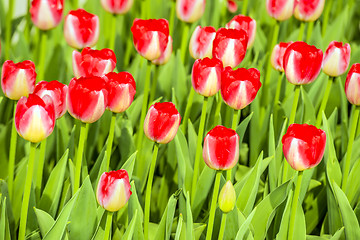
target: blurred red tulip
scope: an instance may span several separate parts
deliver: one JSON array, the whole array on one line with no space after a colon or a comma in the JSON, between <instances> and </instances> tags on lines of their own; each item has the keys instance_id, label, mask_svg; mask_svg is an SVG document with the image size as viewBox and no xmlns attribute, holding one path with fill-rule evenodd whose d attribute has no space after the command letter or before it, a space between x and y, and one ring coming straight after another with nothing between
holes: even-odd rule
<instances>
[{"instance_id":1,"label":"blurred red tulip","mask_svg":"<svg viewBox=\"0 0 360 240\"><path fill-rule=\"evenodd\" d=\"M226 28L231 29L243 30L247 33L248 39L247 48L250 48L253 44L255 39L256 31L256 21L250 17L246 16L240 14L235 16L226 24Z\"/></svg>"},{"instance_id":2,"label":"blurred red tulip","mask_svg":"<svg viewBox=\"0 0 360 240\"><path fill-rule=\"evenodd\" d=\"M283 72L284 72L283 61L285 52L288 46L289 46L294 42L290 42L284 43L286 42L281 42L278 44L274 46L271 57L271 63L273 68L278 71Z\"/></svg>"},{"instance_id":3,"label":"blurred red tulip","mask_svg":"<svg viewBox=\"0 0 360 240\"><path fill-rule=\"evenodd\" d=\"M359 63L355 63L351 67L346 79L345 86L345 90L346 96L349 102L352 104L359 106L360 104L360 65Z\"/></svg>"},{"instance_id":4,"label":"blurred red tulip","mask_svg":"<svg viewBox=\"0 0 360 240\"><path fill-rule=\"evenodd\" d=\"M200 19L203 15L205 10L206 0L176 0L176 11L177 15L180 20L185 22L192 23Z\"/></svg>"},{"instance_id":5,"label":"blurred red tulip","mask_svg":"<svg viewBox=\"0 0 360 240\"><path fill-rule=\"evenodd\" d=\"M64 0L33 0L31 3L30 9L31 19L35 26L42 30L48 30L53 28L57 26L60 22L62 20L64 4Z\"/></svg>"},{"instance_id":6,"label":"blurred red tulip","mask_svg":"<svg viewBox=\"0 0 360 240\"><path fill-rule=\"evenodd\" d=\"M349 65L350 59L351 49L349 44L348 43L344 44L342 42L332 41L329 45L324 55L323 64L323 72L328 75L334 77L339 76L346 72L347 69Z\"/></svg>"},{"instance_id":7,"label":"blurred red tulip","mask_svg":"<svg viewBox=\"0 0 360 240\"><path fill-rule=\"evenodd\" d=\"M294 13L294 17L299 20L308 22L317 20L321 15L323 11L325 3L325 0L295 0Z\"/></svg>"},{"instance_id":8,"label":"blurred red tulip","mask_svg":"<svg viewBox=\"0 0 360 240\"><path fill-rule=\"evenodd\" d=\"M133 0L101 0L102 7L107 11L113 14L124 14L128 12L132 6L133 4Z\"/></svg>"},{"instance_id":9,"label":"blurred red tulip","mask_svg":"<svg viewBox=\"0 0 360 240\"><path fill-rule=\"evenodd\" d=\"M266 8L269 15L275 19L279 21L283 21L288 19L293 15L294 7L294 0L266 0Z\"/></svg>"},{"instance_id":10,"label":"blurred red tulip","mask_svg":"<svg viewBox=\"0 0 360 240\"><path fill-rule=\"evenodd\" d=\"M211 58L212 56L213 39L214 40L216 33L216 32L215 28L211 26L205 27L197 26L194 31L192 35L189 43L189 47L190 55L195 59L203 58L207 57Z\"/></svg>"},{"instance_id":11,"label":"blurred red tulip","mask_svg":"<svg viewBox=\"0 0 360 240\"><path fill-rule=\"evenodd\" d=\"M231 0L227 0L227 7L229 11L229 12L233 13L237 12L238 8L238 6L236 2L236 1Z\"/></svg>"}]
</instances>

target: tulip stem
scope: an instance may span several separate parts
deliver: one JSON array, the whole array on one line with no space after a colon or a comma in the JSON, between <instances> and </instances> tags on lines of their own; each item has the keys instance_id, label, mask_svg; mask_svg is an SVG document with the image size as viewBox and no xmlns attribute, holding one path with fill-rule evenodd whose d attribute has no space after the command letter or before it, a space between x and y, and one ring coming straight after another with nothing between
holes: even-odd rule
<instances>
[{"instance_id":1,"label":"tulip stem","mask_svg":"<svg viewBox=\"0 0 360 240\"><path fill-rule=\"evenodd\" d=\"M112 220L113 212L107 211L106 225L105 226L104 240L109 240L111 229L112 224Z\"/></svg>"},{"instance_id":2,"label":"tulip stem","mask_svg":"<svg viewBox=\"0 0 360 240\"><path fill-rule=\"evenodd\" d=\"M308 27L307 31L306 42L308 43L312 35L313 30L314 26L314 21L312 21L308 23Z\"/></svg>"},{"instance_id":3,"label":"tulip stem","mask_svg":"<svg viewBox=\"0 0 360 240\"><path fill-rule=\"evenodd\" d=\"M181 42L181 59L184 66L185 66L186 61L188 41L188 37L190 25L189 23L184 23L183 32Z\"/></svg>"},{"instance_id":4,"label":"tulip stem","mask_svg":"<svg viewBox=\"0 0 360 240\"><path fill-rule=\"evenodd\" d=\"M193 99L195 94L195 90L191 87L190 92L188 96L188 99L187 104L185 110L184 117L182 123L183 121L183 128L182 130L185 135L187 128L188 120L191 110L193 102ZM215 116L216 118L216 115Z\"/></svg>"},{"instance_id":5,"label":"tulip stem","mask_svg":"<svg viewBox=\"0 0 360 240\"><path fill-rule=\"evenodd\" d=\"M212 238L213 227L214 221L215 213L217 202L218 195L222 171L217 171L216 174L215 182L214 186L213 193L210 210L208 225L207 229L206 240L211 240Z\"/></svg>"},{"instance_id":6,"label":"tulip stem","mask_svg":"<svg viewBox=\"0 0 360 240\"><path fill-rule=\"evenodd\" d=\"M347 184L348 176L350 171L351 159L353 144L355 136L357 124L359 116L360 111L360 107L356 106L354 110L351 122L350 129L350 134L347 149L345 162L343 174L342 186L342 190L345 192L347 188Z\"/></svg>"},{"instance_id":7,"label":"tulip stem","mask_svg":"<svg viewBox=\"0 0 360 240\"><path fill-rule=\"evenodd\" d=\"M159 65L155 65L155 68L153 77L151 86L149 102L149 105L151 105L155 98L157 83L159 71Z\"/></svg>"},{"instance_id":8,"label":"tulip stem","mask_svg":"<svg viewBox=\"0 0 360 240\"><path fill-rule=\"evenodd\" d=\"M175 13L176 3L174 1L170 1L171 8L170 12L169 21L169 28L170 36L173 36L174 25L175 17Z\"/></svg>"},{"instance_id":9,"label":"tulip stem","mask_svg":"<svg viewBox=\"0 0 360 240\"><path fill-rule=\"evenodd\" d=\"M39 30L40 31L41 39L40 48L40 52L38 61L39 65L38 71L37 82L44 80L45 72L45 63L46 53L47 39L48 35L47 31Z\"/></svg>"},{"instance_id":10,"label":"tulip stem","mask_svg":"<svg viewBox=\"0 0 360 240\"><path fill-rule=\"evenodd\" d=\"M320 128L322 121L322 112L325 110L326 106L329 96L331 90L332 84L335 79L335 77L333 77L329 76L329 79L328 79L326 88L324 96L323 96L319 111L318 112L316 123L316 127L319 128Z\"/></svg>"},{"instance_id":11,"label":"tulip stem","mask_svg":"<svg viewBox=\"0 0 360 240\"><path fill-rule=\"evenodd\" d=\"M36 143L31 143L29 157L27 167L27 172L26 176L25 185L22 203L21 210L20 220L19 231L18 240L23 240L25 239L28 210L31 188L33 173L36 147Z\"/></svg>"},{"instance_id":12,"label":"tulip stem","mask_svg":"<svg viewBox=\"0 0 360 240\"><path fill-rule=\"evenodd\" d=\"M285 75L283 71L282 73L279 74L279 78L277 84L276 93L275 93L273 109L274 123L277 123L277 115L278 105L280 97L281 90L283 77Z\"/></svg>"},{"instance_id":13,"label":"tulip stem","mask_svg":"<svg viewBox=\"0 0 360 240\"><path fill-rule=\"evenodd\" d=\"M107 151L107 167L107 171L109 171L111 155L112 151L112 148L114 136L114 132L116 120L116 113L112 112L112 114L110 126L108 137L107 144L106 153Z\"/></svg>"},{"instance_id":14,"label":"tulip stem","mask_svg":"<svg viewBox=\"0 0 360 240\"><path fill-rule=\"evenodd\" d=\"M153 155L152 159L149 173L148 178L147 186L146 191L145 201L144 218L144 239L147 240L148 240L148 232L150 213L150 205L151 197L152 185L156 163L159 145L159 143L155 143L154 146Z\"/></svg>"},{"instance_id":15,"label":"tulip stem","mask_svg":"<svg viewBox=\"0 0 360 240\"><path fill-rule=\"evenodd\" d=\"M227 213L223 213L222 216L220 228L219 233L218 239L221 240L223 239L225 230L227 215Z\"/></svg>"},{"instance_id":16,"label":"tulip stem","mask_svg":"<svg viewBox=\"0 0 360 240\"><path fill-rule=\"evenodd\" d=\"M42 184L42 180L44 164L45 160L46 147L47 139L45 138L40 144L40 150L39 161L37 167L36 187L36 199L37 201L40 200L40 196Z\"/></svg>"},{"instance_id":17,"label":"tulip stem","mask_svg":"<svg viewBox=\"0 0 360 240\"><path fill-rule=\"evenodd\" d=\"M220 114L222 102L222 98L220 93L219 91L217 97L218 99L215 111L214 120L214 126L212 127L216 127L215 126L220 124L220 120L221 114Z\"/></svg>"},{"instance_id":18,"label":"tulip stem","mask_svg":"<svg viewBox=\"0 0 360 240\"><path fill-rule=\"evenodd\" d=\"M17 133L15 125L15 119L16 107L17 105L15 101L14 100L13 119L12 128L11 132L10 147L9 157L8 174L8 188L10 199L13 200L13 190L15 163L16 150L17 138Z\"/></svg>"},{"instance_id":19,"label":"tulip stem","mask_svg":"<svg viewBox=\"0 0 360 240\"><path fill-rule=\"evenodd\" d=\"M202 144L203 136L205 125L206 113L207 109L208 97L204 97L204 100L202 110L198 132L196 150L195 160L194 163L194 169L192 182L191 197L191 204L192 202L193 204L196 190L197 177L198 179L199 166L201 155Z\"/></svg>"},{"instance_id":20,"label":"tulip stem","mask_svg":"<svg viewBox=\"0 0 360 240\"><path fill-rule=\"evenodd\" d=\"M331 0L327 2L324 13L323 17L322 28L322 35L324 38L326 31L326 29L328 24L329 18L333 3L333 0Z\"/></svg>"},{"instance_id":21,"label":"tulip stem","mask_svg":"<svg viewBox=\"0 0 360 240\"><path fill-rule=\"evenodd\" d=\"M301 21L300 26L298 38L298 41L302 41L303 39L303 37L305 29L305 22L303 21Z\"/></svg>"},{"instance_id":22,"label":"tulip stem","mask_svg":"<svg viewBox=\"0 0 360 240\"><path fill-rule=\"evenodd\" d=\"M71 8L76 9L78 8L78 0L73 0L73 7Z\"/></svg>"},{"instance_id":23,"label":"tulip stem","mask_svg":"<svg viewBox=\"0 0 360 240\"><path fill-rule=\"evenodd\" d=\"M248 6L248 0L244 0L243 2L242 11L242 15L246 15Z\"/></svg>"},{"instance_id":24,"label":"tulip stem","mask_svg":"<svg viewBox=\"0 0 360 240\"><path fill-rule=\"evenodd\" d=\"M113 50L114 51L115 51L115 47L116 33L117 28L116 24L117 16L116 14L113 14L111 17L112 30L108 31L110 32L109 37L109 48Z\"/></svg>"},{"instance_id":25,"label":"tulip stem","mask_svg":"<svg viewBox=\"0 0 360 240\"><path fill-rule=\"evenodd\" d=\"M14 2L16 1L8 1L9 3L7 15L5 19L6 23L5 32L5 59L10 59L11 40L12 28L12 21L14 9Z\"/></svg>"},{"instance_id":26,"label":"tulip stem","mask_svg":"<svg viewBox=\"0 0 360 240\"><path fill-rule=\"evenodd\" d=\"M295 226L295 222L297 207L301 186L303 174L303 171L299 171L298 174L297 182L296 184L294 193L292 201L291 209L289 226L289 230L288 239L291 240L293 239L294 230Z\"/></svg>"},{"instance_id":27,"label":"tulip stem","mask_svg":"<svg viewBox=\"0 0 360 240\"><path fill-rule=\"evenodd\" d=\"M299 100L300 92L300 85L296 85L295 90L293 102L292 108L289 120L289 125L293 124L295 122L295 118L298 104Z\"/></svg>"},{"instance_id":28,"label":"tulip stem","mask_svg":"<svg viewBox=\"0 0 360 240\"><path fill-rule=\"evenodd\" d=\"M80 134L78 148L76 157L75 174L73 191L73 195L76 193L80 185L81 169L83 153L84 149L85 141L87 137L87 126L88 124L81 122L80 123Z\"/></svg>"}]
</instances>

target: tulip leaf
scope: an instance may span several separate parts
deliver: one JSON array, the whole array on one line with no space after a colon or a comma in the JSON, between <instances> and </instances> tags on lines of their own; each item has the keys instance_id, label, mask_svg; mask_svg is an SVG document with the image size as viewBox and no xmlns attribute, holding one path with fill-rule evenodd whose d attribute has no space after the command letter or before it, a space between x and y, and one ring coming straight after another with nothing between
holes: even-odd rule
<instances>
[{"instance_id":1,"label":"tulip leaf","mask_svg":"<svg viewBox=\"0 0 360 240\"><path fill-rule=\"evenodd\" d=\"M316 118L315 109L311 100L304 88L300 88L301 90L301 95L303 102L302 106L303 110L303 123L311 124L315 124L316 122Z\"/></svg>"},{"instance_id":2,"label":"tulip leaf","mask_svg":"<svg viewBox=\"0 0 360 240\"><path fill-rule=\"evenodd\" d=\"M3 200L1 201L0 202L0 239L3 240L11 240L9 224L7 209L7 202L6 197L3 198L0 192L0 200Z\"/></svg>"},{"instance_id":3,"label":"tulip leaf","mask_svg":"<svg viewBox=\"0 0 360 240\"><path fill-rule=\"evenodd\" d=\"M94 234L91 239L94 240L100 240L104 239L105 229L106 219L106 215L108 215L103 213L106 213L105 209L100 206L97 209L97 221L98 219L97 227Z\"/></svg>"},{"instance_id":4,"label":"tulip leaf","mask_svg":"<svg viewBox=\"0 0 360 240\"><path fill-rule=\"evenodd\" d=\"M353 166L349 175L348 182L352 184L347 184L346 194L349 201L352 206L354 206L360 195L360 178L358 174L359 174L360 170L360 160L358 159ZM355 146L359 146L359 145L355 143L354 142Z\"/></svg>"},{"instance_id":5,"label":"tulip leaf","mask_svg":"<svg viewBox=\"0 0 360 240\"><path fill-rule=\"evenodd\" d=\"M130 240L133 239L134 229L135 229L135 225L137 225L138 214L138 210L135 210L135 212L134 216L131 221L124 234L122 237L122 239L126 240Z\"/></svg>"},{"instance_id":6,"label":"tulip leaf","mask_svg":"<svg viewBox=\"0 0 360 240\"><path fill-rule=\"evenodd\" d=\"M143 219L144 213L143 215L143 210L140 203L138 198L136 186L134 181L131 181L130 184L131 184L131 188L132 194L129 199L128 204L128 219L130 220L134 218L134 214L137 210L138 214L137 226L134 233L134 239L140 239L138 240L144 239L143 230L143 226L142 228L143 223Z\"/></svg>"},{"instance_id":7,"label":"tulip leaf","mask_svg":"<svg viewBox=\"0 0 360 240\"><path fill-rule=\"evenodd\" d=\"M192 214L191 210L190 201L189 190L187 193L183 192L185 196L186 200L186 239L193 239L194 235L193 217Z\"/></svg>"},{"instance_id":8,"label":"tulip leaf","mask_svg":"<svg viewBox=\"0 0 360 240\"><path fill-rule=\"evenodd\" d=\"M249 215L246 219L241 225L237 233L235 240L240 240L244 239L246 233L249 232L250 232L251 235L250 227L249 229L250 225L250 224L255 214L256 210L256 208L254 208L254 209Z\"/></svg>"},{"instance_id":9,"label":"tulip leaf","mask_svg":"<svg viewBox=\"0 0 360 240\"><path fill-rule=\"evenodd\" d=\"M287 201L285 207L285 208L282 214L280 228L278 233L276 236L276 238L277 240L288 239L288 235L289 227L291 206L293 195L293 191L291 188L290 191L288 193ZM281 212L278 213L281 214Z\"/></svg>"},{"instance_id":10,"label":"tulip leaf","mask_svg":"<svg viewBox=\"0 0 360 240\"><path fill-rule=\"evenodd\" d=\"M196 223L192 224L195 226L193 226L194 236L195 240L199 240L202 234L206 227L206 224Z\"/></svg>"},{"instance_id":11,"label":"tulip leaf","mask_svg":"<svg viewBox=\"0 0 360 240\"><path fill-rule=\"evenodd\" d=\"M47 232L48 232L55 222L51 215L44 211L40 209L34 208L37 219L37 222L39 226L40 230L42 236L45 236Z\"/></svg>"},{"instance_id":12,"label":"tulip leaf","mask_svg":"<svg viewBox=\"0 0 360 240\"><path fill-rule=\"evenodd\" d=\"M306 231L307 233L311 233L316 227L323 218L325 216L326 210L326 189L322 188L319 193L312 201L309 209L305 212L306 226Z\"/></svg>"},{"instance_id":13,"label":"tulip leaf","mask_svg":"<svg viewBox=\"0 0 360 240\"><path fill-rule=\"evenodd\" d=\"M137 154L137 151L133 153L122 166L121 169L123 169L127 170L129 177L130 180L132 177L133 172L134 168L134 166Z\"/></svg>"},{"instance_id":14,"label":"tulip leaf","mask_svg":"<svg viewBox=\"0 0 360 240\"><path fill-rule=\"evenodd\" d=\"M14 196L22 196L24 189L27 169L26 162L27 164L27 159L25 156L20 162L17 167L16 175L14 183ZM22 199L21 197L17 197L12 200L12 206L14 218L15 222L18 222L20 218L20 213L21 209Z\"/></svg>"},{"instance_id":15,"label":"tulip leaf","mask_svg":"<svg viewBox=\"0 0 360 240\"><path fill-rule=\"evenodd\" d=\"M182 214L180 213L177 226L175 234L175 238L173 239L177 240L180 240L181 233L182 233L183 219ZM182 238L181 239L185 239L184 237Z\"/></svg>"}]
</instances>

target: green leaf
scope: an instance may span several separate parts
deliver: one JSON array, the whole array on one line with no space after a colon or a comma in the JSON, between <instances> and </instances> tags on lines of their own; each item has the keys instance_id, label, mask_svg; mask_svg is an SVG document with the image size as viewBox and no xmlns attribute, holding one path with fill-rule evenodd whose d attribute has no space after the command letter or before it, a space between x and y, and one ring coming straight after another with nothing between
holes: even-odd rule
<instances>
[{"instance_id":1,"label":"green leaf","mask_svg":"<svg viewBox=\"0 0 360 240\"><path fill-rule=\"evenodd\" d=\"M8 215L7 213L6 198L7 197L3 198L2 197L0 193L0 200L2 199L2 201L0 201L0 206L1 206L0 211L0 240L11 240L9 224Z\"/></svg>"},{"instance_id":2,"label":"green leaf","mask_svg":"<svg viewBox=\"0 0 360 240\"><path fill-rule=\"evenodd\" d=\"M279 231L276 237L276 239L280 240L284 239L288 239L288 235L291 210L291 206L293 195L293 190L291 189L288 194L287 203L286 201L285 209L282 215L280 227Z\"/></svg>"},{"instance_id":3,"label":"green leaf","mask_svg":"<svg viewBox=\"0 0 360 240\"><path fill-rule=\"evenodd\" d=\"M133 237L135 226L137 223L138 216L138 212L136 209L134 216L131 221L124 234L122 238L125 240L129 240L133 239Z\"/></svg>"},{"instance_id":4,"label":"green leaf","mask_svg":"<svg viewBox=\"0 0 360 240\"><path fill-rule=\"evenodd\" d=\"M175 235L175 240L179 240L182 232L183 218L181 213L180 213L178 222ZM184 239L183 237L182 239Z\"/></svg>"},{"instance_id":5,"label":"green leaf","mask_svg":"<svg viewBox=\"0 0 360 240\"><path fill-rule=\"evenodd\" d=\"M144 239L143 230L142 223L143 225L143 219L144 213L143 215L143 210L139 201L137 193L136 186L134 181L131 181L131 188L132 194L129 199L128 204L128 216L129 220L133 218L134 218L134 214L137 210L138 214L137 227L135 230L134 235L134 239Z\"/></svg>"},{"instance_id":6,"label":"green leaf","mask_svg":"<svg viewBox=\"0 0 360 240\"><path fill-rule=\"evenodd\" d=\"M134 168L135 160L137 155L137 151L133 153L123 165L121 168L122 169L123 169L127 170L129 177L130 180L132 177L133 172Z\"/></svg>"},{"instance_id":7,"label":"green leaf","mask_svg":"<svg viewBox=\"0 0 360 240\"><path fill-rule=\"evenodd\" d=\"M238 232L237 233L235 240L242 240L247 232L249 231L250 233L250 224L255 214L256 210L256 207L249 215L240 227Z\"/></svg>"},{"instance_id":8,"label":"green leaf","mask_svg":"<svg viewBox=\"0 0 360 240\"><path fill-rule=\"evenodd\" d=\"M189 192L187 192L185 196L185 192L184 194L186 199L186 216L187 214L186 223L186 239L193 239L194 233L193 219L191 209L190 203L190 199Z\"/></svg>"},{"instance_id":9,"label":"green leaf","mask_svg":"<svg viewBox=\"0 0 360 240\"><path fill-rule=\"evenodd\" d=\"M303 112L303 123L314 124L316 123L316 116L315 109L311 100L304 88L300 88L301 90L301 96L303 101L303 105L302 105L304 109Z\"/></svg>"},{"instance_id":10,"label":"green leaf","mask_svg":"<svg viewBox=\"0 0 360 240\"><path fill-rule=\"evenodd\" d=\"M45 236L46 234L54 224L55 222L51 215L44 211L40 209L34 208L35 213L37 218L37 220L40 230L42 236Z\"/></svg>"}]
</instances>

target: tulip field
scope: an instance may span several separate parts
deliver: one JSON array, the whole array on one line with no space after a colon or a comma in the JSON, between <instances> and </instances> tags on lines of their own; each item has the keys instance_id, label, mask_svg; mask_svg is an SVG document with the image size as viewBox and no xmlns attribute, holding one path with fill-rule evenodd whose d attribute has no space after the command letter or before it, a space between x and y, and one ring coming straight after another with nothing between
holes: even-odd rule
<instances>
[{"instance_id":1,"label":"tulip field","mask_svg":"<svg viewBox=\"0 0 360 240\"><path fill-rule=\"evenodd\" d=\"M1 78L0 105L0 240L80 240L121 239L148 240L179 239L294 240L360 240L360 2L356 0L50 0L0 0L0 56Z\"/></svg>"}]
</instances>

